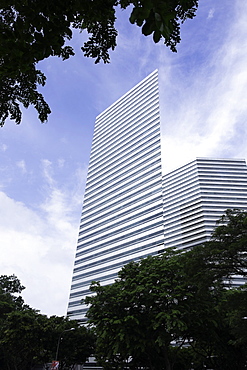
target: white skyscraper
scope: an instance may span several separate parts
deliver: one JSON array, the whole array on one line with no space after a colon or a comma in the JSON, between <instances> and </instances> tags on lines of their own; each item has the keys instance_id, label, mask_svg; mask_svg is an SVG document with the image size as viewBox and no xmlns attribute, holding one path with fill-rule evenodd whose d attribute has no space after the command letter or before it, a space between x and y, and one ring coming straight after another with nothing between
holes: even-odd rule
<instances>
[{"instance_id":1,"label":"white skyscraper","mask_svg":"<svg viewBox=\"0 0 247 370\"><path fill-rule=\"evenodd\" d=\"M225 211L229 208L247 209L247 169L245 160L239 159L220 159L198 158L196 160L167 174L163 178L164 212L164 247L189 248L208 241L215 227L216 222Z\"/></svg>"},{"instance_id":2,"label":"white skyscraper","mask_svg":"<svg viewBox=\"0 0 247 370\"><path fill-rule=\"evenodd\" d=\"M216 222L227 208L247 209L247 168L244 160L236 159L214 159L200 158L164 176L162 182L158 76L159 72L155 71L147 77L97 117L95 126L78 240L67 316L84 322L87 306L80 301L91 293L89 287L93 280L100 281L101 285L111 284L115 279L119 270L128 262L159 253L166 247L189 248L209 240Z\"/></svg>"},{"instance_id":3,"label":"white skyscraper","mask_svg":"<svg viewBox=\"0 0 247 370\"><path fill-rule=\"evenodd\" d=\"M97 117L95 127L87 179L76 255L68 311L70 318L82 320L87 310L86 306L81 303L81 299L90 294L89 287L92 280L99 280L103 284L108 284L113 282L122 266L130 261L139 259L151 254L156 254L163 246L163 211L160 130L158 79L158 72L156 70Z\"/></svg>"},{"instance_id":4,"label":"white skyscraper","mask_svg":"<svg viewBox=\"0 0 247 370\"><path fill-rule=\"evenodd\" d=\"M197 158L196 160L168 174L163 177L164 211L164 248L171 247L182 249L186 249L191 248L196 245L202 244L209 240L216 224L216 221L225 213L226 209L238 209L247 210L247 167L244 159L221 159ZM238 286L247 281L240 276L235 276L232 280L232 284Z\"/></svg>"}]
</instances>

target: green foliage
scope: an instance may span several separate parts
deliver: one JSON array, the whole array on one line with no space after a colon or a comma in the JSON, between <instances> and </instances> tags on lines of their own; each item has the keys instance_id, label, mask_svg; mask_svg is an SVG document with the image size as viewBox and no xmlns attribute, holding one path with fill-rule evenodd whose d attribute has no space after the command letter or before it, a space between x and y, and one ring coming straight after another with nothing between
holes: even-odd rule
<instances>
[{"instance_id":1,"label":"green foliage","mask_svg":"<svg viewBox=\"0 0 247 370\"><path fill-rule=\"evenodd\" d=\"M247 316L247 287L235 288L227 282L236 273L244 275L247 267L245 255L246 249L246 229L247 212L229 210L222 218L210 242L186 252L168 249L162 254L128 264L119 273L119 278L111 286L102 286L95 281L90 288L96 294L86 298L86 303L90 305L88 313L89 322L93 327L97 336L96 355L99 363L107 369L121 369L127 367L135 369L139 367L151 369L190 369L192 361L195 369L202 369L204 365L210 368L229 370L233 368L244 369L247 358L246 353L247 338L245 329L247 322L242 318Z\"/></svg>"},{"instance_id":2,"label":"green foliage","mask_svg":"<svg viewBox=\"0 0 247 370\"><path fill-rule=\"evenodd\" d=\"M194 17L198 4L198 0L141 0L137 1L123 0L60 0L55 1L41 0L2 0L0 14L0 125L4 125L5 121L9 117L19 123L21 122L21 112L20 103L27 109L32 104L36 109L41 122L46 121L51 110L38 89L39 85L44 86L46 78L42 72L35 68L38 62L54 55L65 60L74 55L74 49L68 44L72 37L73 29L85 30L89 34L88 39L81 48L85 56L94 58L96 63L101 62L109 63L109 50L114 50L116 46L117 31L115 25L117 8L126 9L128 5L132 7L130 22L142 27L142 33L147 36L152 34L155 43L162 39L172 51L176 51L176 46L180 41L180 26L186 19Z\"/></svg>"},{"instance_id":3,"label":"green foliage","mask_svg":"<svg viewBox=\"0 0 247 370\"><path fill-rule=\"evenodd\" d=\"M135 23L139 26L142 26L142 33L146 36L153 34L153 39L155 43L159 42L163 36L165 45L171 48L172 51L176 52L176 46L180 41L180 23L189 18L192 19L195 15L198 5L198 1L190 0L183 1L171 0L164 1L154 0L144 0L146 1L141 1L134 5L130 18L130 22Z\"/></svg>"},{"instance_id":4,"label":"green foliage","mask_svg":"<svg viewBox=\"0 0 247 370\"><path fill-rule=\"evenodd\" d=\"M48 115L51 111L48 105L45 101L41 93L37 92L37 84L44 86L46 78L42 72L35 69L33 64L28 71L24 72L18 71L14 77L8 77L8 75L0 74L0 126L3 126L8 117L13 120L18 124L21 122L22 115L19 102L23 105L24 108L28 108L31 104L34 106L38 113L38 116L41 122L46 122Z\"/></svg>"},{"instance_id":5,"label":"green foliage","mask_svg":"<svg viewBox=\"0 0 247 370\"><path fill-rule=\"evenodd\" d=\"M8 276L6 275L1 275L0 278L0 293L3 294L8 294L6 293L12 294L17 293L21 293L25 288L26 287L22 286L19 280L15 275Z\"/></svg>"},{"instance_id":6,"label":"green foliage","mask_svg":"<svg viewBox=\"0 0 247 370\"><path fill-rule=\"evenodd\" d=\"M97 343L97 357L102 365L111 361L114 366L123 365L129 360L129 367L144 366L152 366L156 369L169 369L171 365L169 358L171 343L178 343L178 348L187 341L196 336L203 340L213 336L218 326L218 313L216 307L222 292L217 291L212 294L211 287L200 286L200 281L189 281L183 268L185 258L177 251L168 251L157 257L149 257L137 263L131 263L125 266L119 274L119 279L111 286L102 287L98 284L93 284L91 288L98 295L86 298L86 302L91 304L88 314L89 321L96 327Z\"/></svg>"},{"instance_id":7,"label":"green foliage","mask_svg":"<svg viewBox=\"0 0 247 370\"><path fill-rule=\"evenodd\" d=\"M29 309L17 310L8 314L2 324L0 346L3 356L4 363L10 368L20 370L30 368L34 365L41 352L42 325L40 321L40 318L36 311Z\"/></svg>"},{"instance_id":8,"label":"green foliage","mask_svg":"<svg viewBox=\"0 0 247 370\"><path fill-rule=\"evenodd\" d=\"M209 267L206 270L202 268L198 273L201 280L205 280L210 275L221 282L223 278L226 285L230 283L233 275L239 275L246 276L247 272L247 261L246 257L247 249L247 213L243 211L232 209L234 210L227 210L225 214L218 220L218 226L215 230L210 241L203 246L198 246L188 253L188 255L191 259L191 264L188 265L192 272L195 264L204 264Z\"/></svg>"},{"instance_id":9,"label":"green foliage","mask_svg":"<svg viewBox=\"0 0 247 370\"><path fill-rule=\"evenodd\" d=\"M83 326L80 326L76 320L68 320L66 326L70 328L74 328L76 330L70 331L66 329L60 335L61 338L58 355L58 359L60 362L60 369L65 369L72 368L76 365L83 365L86 361L94 352L94 347L95 339L93 334L90 330Z\"/></svg>"},{"instance_id":10,"label":"green foliage","mask_svg":"<svg viewBox=\"0 0 247 370\"><path fill-rule=\"evenodd\" d=\"M18 279L13 275L8 277L4 275L0 277L0 366L1 370L7 370L11 369L22 370L30 369L34 366L38 364L48 363L55 359L59 342L58 358L61 364L60 369L68 369L76 364L83 364L89 356L93 353L94 343L94 336L86 327L81 327L77 321L68 319L63 317L53 316L49 318L26 305L21 297L16 295L20 293L24 288Z\"/></svg>"},{"instance_id":11,"label":"green foliage","mask_svg":"<svg viewBox=\"0 0 247 370\"><path fill-rule=\"evenodd\" d=\"M24 306L24 302L21 296L19 296L23 289L25 289L15 275L8 276L4 275L0 275L0 319L7 313L8 313L16 309L20 309Z\"/></svg>"}]
</instances>

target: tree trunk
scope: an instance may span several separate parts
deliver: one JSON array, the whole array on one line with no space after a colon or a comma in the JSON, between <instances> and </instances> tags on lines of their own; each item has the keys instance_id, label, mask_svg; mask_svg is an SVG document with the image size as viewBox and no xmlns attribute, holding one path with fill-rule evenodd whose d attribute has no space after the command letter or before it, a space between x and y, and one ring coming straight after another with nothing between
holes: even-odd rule
<instances>
[{"instance_id":1,"label":"tree trunk","mask_svg":"<svg viewBox=\"0 0 247 370\"><path fill-rule=\"evenodd\" d=\"M163 352L165 365L165 369L168 370L172 370L172 368L168 355L167 348L165 345L163 348Z\"/></svg>"}]
</instances>

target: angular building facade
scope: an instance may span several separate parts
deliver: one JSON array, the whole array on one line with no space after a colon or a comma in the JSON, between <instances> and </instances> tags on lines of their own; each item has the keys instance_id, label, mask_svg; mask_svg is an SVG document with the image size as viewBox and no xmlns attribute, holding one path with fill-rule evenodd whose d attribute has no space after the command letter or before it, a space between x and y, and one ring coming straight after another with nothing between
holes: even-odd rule
<instances>
[{"instance_id":1,"label":"angular building facade","mask_svg":"<svg viewBox=\"0 0 247 370\"><path fill-rule=\"evenodd\" d=\"M197 158L196 160L182 167L171 172L163 177L164 217L164 248L173 247L181 249L186 249L191 248L196 245L201 244L209 240L217 221L224 212L229 208L247 209L247 167L244 159L223 159Z\"/></svg>"},{"instance_id":2,"label":"angular building facade","mask_svg":"<svg viewBox=\"0 0 247 370\"><path fill-rule=\"evenodd\" d=\"M154 72L136 86L97 117L95 127L89 165L76 255L68 311L68 316L74 319L83 320L87 307L81 304L81 300L90 293L89 287L92 280L99 280L103 284L109 284L113 282L122 266L127 263L156 253L163 248L163 210L162 187L161 154L158 79L158 71Z\"/></svg>"},{"instance_id":3,"label":"angular building facade","mask_svg":"<svg viewBox=\"0 0 247 370\"><path fill-rule=\"evenodd\" d=\"M158 72L156 70L97 117L95 127L89 165L71 288L67 315L71 318L84 321L87 308L81 301L90 293L89 286L94 279L104 285L111 284L115 279L119 270L128 262L156 254L168 247L189 248L209 240L216 222L227 208L236 208L247 209L247 168L244 160L199 158L188 164L162 177L161 164L161 147L158 82Z\"/></svg>"}]
</instances>

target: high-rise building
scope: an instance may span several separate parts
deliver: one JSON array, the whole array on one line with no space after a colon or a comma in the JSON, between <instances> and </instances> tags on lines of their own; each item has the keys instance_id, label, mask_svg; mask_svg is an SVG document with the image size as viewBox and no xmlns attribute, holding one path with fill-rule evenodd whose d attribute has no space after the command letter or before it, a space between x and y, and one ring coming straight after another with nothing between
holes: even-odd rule
<instances>
[{"instance_id":1,"label":"high-rise building","mask_svg":"<svg viewBox=\"0 0 247 370\"><path fill-rule=\"evenodd\" d=\"M247 210L247 167L244 159L222 159L198 158L192 162L169 173L163 177L164 220L164 248L172 247L180 249L189 249L197 245L202 244L209 240L216 225L216 221L224 214L227 209L232 208ZM247 281L241 276L234 276L231 283L237 287Z\"/></svg>"},{"instance_id":2,"label":"high-rise building","mask_svg":"<svg viewBox=\"0 0 247 370\"><path fill-rule=\"evenodd\" d=\"M181 249L186 249L191 248L196 245L201 244L209 240L217 221L224 212L229 208L247 209L247 167L244 159L220 159L198 158L190 163L169 173L163 177L164 215L164 247L175 247Z\"/></svg>"},{"instance_id":3,"label":"high-rise building","mask_svg":"<svg viewBox=\"0 0 247 370\"><path fill-rule=\"evenodd\" d=\"M89 165L80 227L69 302L68 314L71 318L82 320L88 308L80 302L89 292L89 287L92 280L100 280L102 284L109 284L113 282L122 266L132 260L137 260L148 255L156 254L163 246L163 209L160 130L158 79L158 74L156 70L97 117L95 127Z\"/></svg>"},{"instance_id":4,"label":"high-rise building","mask_svg":"<svg viewBox=\"0 0 247 370\"><path fill-rule=\"evenodd\" d=\"M81 301L85 296L90 295L89 287L92 280L100 281L102 285L111 284L115 279L121 267L132 260L136 261L147 256L156 254L168 247L189 248L209 240L216 222L227 208L236 208L247 209L247 168L244 160L232 159L214 159L200 158L164 176L162 181L158 79L158 72L156 70L97 117L95 127L85 192L68 309L68 317L84 321L87 308Z\"/></svg>"}]
</instances>

